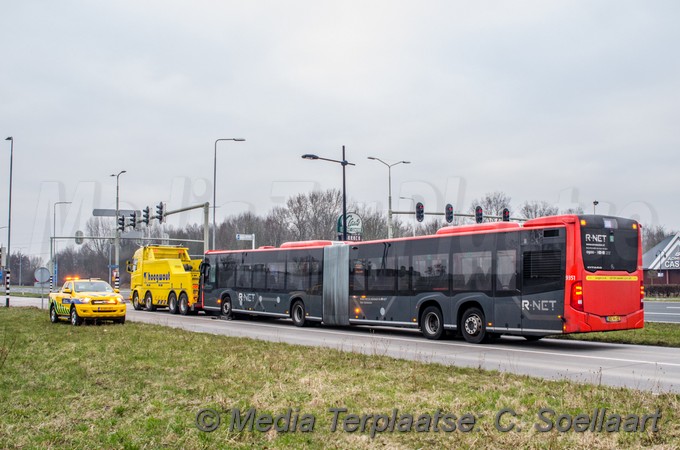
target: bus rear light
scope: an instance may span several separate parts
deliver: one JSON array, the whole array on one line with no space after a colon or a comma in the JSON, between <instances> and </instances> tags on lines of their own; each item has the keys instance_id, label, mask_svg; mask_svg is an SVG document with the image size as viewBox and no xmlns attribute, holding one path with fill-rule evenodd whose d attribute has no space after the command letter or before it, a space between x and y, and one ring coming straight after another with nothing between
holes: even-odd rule
<instances>
[{"instance_id":1,"label":"bus rear light","mask_svg":"<svg viewBox=\"0 0 680 450\"><path fill-rule=\"evenodd\" d=\"M572 285L571 302L571 307L579 311L584 311L583 293L582 282L578 281Z\"/></svg>"},{"instance_id":2,"label":"bus rear light","mask_svg":"<svg viewBox=\"0 0 680 450\"><path fill-rule=\"evenodd\" d=\"M645 290L644 285L641 281L640 286L640 309L643 309L644 307Z\"/></svg>"}]
</instances>

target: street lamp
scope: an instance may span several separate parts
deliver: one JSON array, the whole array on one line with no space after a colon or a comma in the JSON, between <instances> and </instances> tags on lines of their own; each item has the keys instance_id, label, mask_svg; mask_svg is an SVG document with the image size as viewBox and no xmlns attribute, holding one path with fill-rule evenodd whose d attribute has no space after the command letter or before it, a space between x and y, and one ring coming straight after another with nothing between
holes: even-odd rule
<instances>
[{"instance_id":1,"label":"street lamp","mask_svg":"<svg viewBox=\"0 0 680 450\"><path fill-rule=\"evenodd\" d=\"M120 235L120 231L116 225L115 238L115 265L116 269L120 274L119 267L119 257ZM123 170L118 173L109 175L112 177L116 177L116 210L115 212L117 221L120 214L119 211L119 176L127 172Z\"/></svg>"},{"instance_id":2,"label":"street lamp","mask_svg":"<svg viewBox=\"0 0 680 450\"><path fill-rule=\"evenodd\" d=\"M342 214L343 241L347 241L347 222L346 224L347 216L346 193L346 177L345 168L348 164L354 166L355 164L347 161L345 157L345 147L343 144L342 149L342 160L337 160L320 157L314 154L306 154L302 155L302 159L317 160L321 160L333 162L341 164L343 173L342 192L343 209Z\"/></svg>"},{"instance_id":3,"label":"street lamp","mask_svg":"<svg viewBox=\"0 0 680 450\"><path fill-rule=\"evenodd\" d=\"M13 156L13 137L9 136L4 140L10 141L10 160L9 183L9 208L8 219L7 258L7 279L9 280L9 276L11 267L11 228L12 206L12 178ZM8 281L6 288L6 307L9 307L10 300L9 283Z\"/></svg>"},{"instance_id":4,"label":"street lamp","mask_svg":"<svg viewBox=\"0 0 680 450\"><path fill-rule=\"evenodd\" d=\"M217 153L217 143L220 141L231 141L242 142L246 140L243 138L220 138L215 141L214 148L214 166L213 189L213 226L212 247L214 251L216 244L216 230L217 232L216 223L216 165L217 161L216 157Z\"/></svg>"},{"instance_id":5,"label":"street lamp","mask_svg":"<svg viewBox=\"0 0 680 450\"><path fill-rule=\"evenodd\" d=\"M392 202L391 179L391 168L399 164L410 164L410 161L399 161L392 164L389 164L377 157L369 156L368 159L377 161L388 167L388 238L392 238L393 236L392 208Z\"/></svg>"},{"instance_id":6,"label":"street lamp","mask_svg":"<svg viewBox=\"0 0 680 450\"><path fill-rule=\"evenodd\" d=\"M593 203L593 214L596 214L596 206L600 203L596 200L594 200Z\"/></svg>"},{"instance_id":7,"label":"street lamp","mask_svg":"<svg viewBox=\"0 0 680 450\"><path fill-rule=\"evenodd\" d=\"M405 197L401 196L400 199L409 200L411 200L412 204L412 211L415 211L416 199L412 197ZM413 220L413 225L412 230L414 238L416 235L416 220L415 215L414 213Z\"/></svg>"},{"instance_id":8,"label":"street lamp","mask_svg":"<svg viewBox=\"0 0 680 450\"><path fill-rule=\"evenodd\" d=\"M53 284L55 287L58 282L58 268L56 252L56 242L54 238L56 237L56 206L62 204L71 204L72 202L61 201L53 203L53 225L52 244L50 248L51 254L50 258L53 262L53 273L54 275Z\"/></svg>"}]
</instances>

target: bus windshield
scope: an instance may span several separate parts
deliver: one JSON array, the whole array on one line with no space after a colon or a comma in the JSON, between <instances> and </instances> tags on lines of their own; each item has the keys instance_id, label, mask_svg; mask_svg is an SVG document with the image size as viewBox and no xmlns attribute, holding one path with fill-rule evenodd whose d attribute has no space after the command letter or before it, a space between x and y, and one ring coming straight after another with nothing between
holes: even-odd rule
<instances>
[{"instance_id":1,"label":"bus windshield","mask_svg":"<svg viewBox=\"0 0 680 450\"><path fill-rule=\"evenodd\" d=\"M581 221L581 236L583 261L585 269L590 272L601 271L625 271L631 273L637 270L638 244L639 227L635 221L626 219L591 216L582 216Z\"/></svg>"}]
</instances>

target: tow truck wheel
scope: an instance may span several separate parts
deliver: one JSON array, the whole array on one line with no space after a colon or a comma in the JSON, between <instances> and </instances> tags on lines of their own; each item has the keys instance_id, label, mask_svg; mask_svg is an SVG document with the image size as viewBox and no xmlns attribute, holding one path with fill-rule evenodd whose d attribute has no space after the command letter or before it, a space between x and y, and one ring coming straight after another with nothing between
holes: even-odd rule
<instances>
[{"instance_id":1,"label":"tow truck wheel","mask_svg":"<svg viewBox=\"0 0 680 450\"><path fill-rule=\"evenodd\" d=\"M156 309L155 305L153 305L152 296L152 294L148 291L147 290L145 297L145 304L147 311L155 311Z\"/></svg>"},{"instance_id":2,"label":"tow truck wheel","mask_svg":"<svg viewBox=\"0 0 680 450\"><path fill-rule=\"evenodd\" d=\"M58 318L55 307L56 306L52 305L50 307L50 319L51 323L56 323L58 322Z\"/></svg>"},{"instance_id":3,"label":"tow truck wheel","mask_svg":"<svg viewBox=\"0 0 680 450\"><path fill-rule=\"evenodd\" d=\"M178 312L178 308L177 297L175 293L171 292L168 297L168 307L169 313L173 314L177 314Z\"/></svg>"},{"instance_id":4,"label":"tow truck wheel","mask_svg":"<svg viewBox=\"0 0 680 450\"><path fill-rule=\"evenodd\" d=\"M78 314L76 309L75 306L72 306L70 312L70 321L73 326L78 326L82 324L82 319Z\"/></svg>"},{"instance_id":5,"label":"tow truck wheel","mask_svg":"<svg viewBox=\"0 0 680 450\"><path fill-rule=\"evenodd\" d=\"M139 296L138 292L135 291L133 294L133 298L132 301L134 309L139 311L140 310L142 309L142 305L141 305L139 300Z\"/></svg>"},{"instance_id":6,"label":"tow truck wheel","mask_svg":"<svg viewBox=\"0 0 680 450\"><path fill-rule=\"evenodd\" d=\"M188 303L188 298L186 294L185 293L181 293L179 299L179 311L181 315L187 315L190 313Z\"/></svg>"}]
</instances>

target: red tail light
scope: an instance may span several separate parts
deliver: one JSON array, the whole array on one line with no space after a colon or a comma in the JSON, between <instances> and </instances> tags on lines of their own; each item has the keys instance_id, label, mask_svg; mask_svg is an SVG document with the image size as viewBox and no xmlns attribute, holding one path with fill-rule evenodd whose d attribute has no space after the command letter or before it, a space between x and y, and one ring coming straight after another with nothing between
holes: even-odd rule
<instances>
[{"instance_id":1,"label":"red tail light","mask_svg":"<svg viewBox=\"0 0 680 450\"><path fill-rule=\"evenodd\" d=\"M571 307L579 311L583 311L584 310L582 282L577 280L572 286L571 299L570 304L571 302Z\"/></svg>"},{"instance_id":2,"label":"red tail light","mask_svg":"<svg viewBox=\"0 0 680 450\"><path fill-rule=\"evenodd\" d=\"M645 290L644 285L641 281L640 286L640 309L642 310L644 307Z\"/></svg>"}]
</instances>

